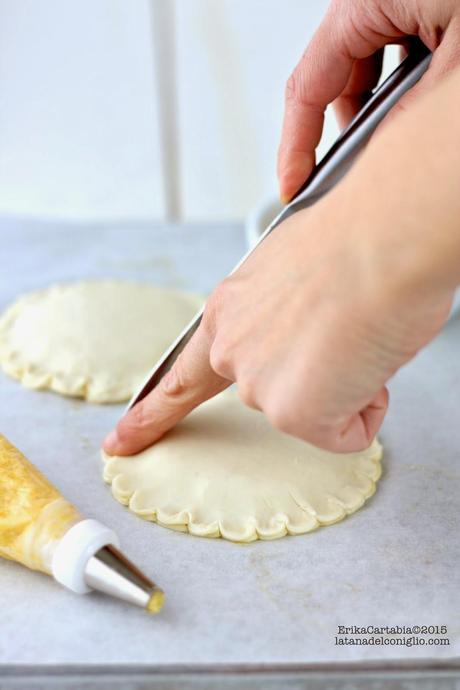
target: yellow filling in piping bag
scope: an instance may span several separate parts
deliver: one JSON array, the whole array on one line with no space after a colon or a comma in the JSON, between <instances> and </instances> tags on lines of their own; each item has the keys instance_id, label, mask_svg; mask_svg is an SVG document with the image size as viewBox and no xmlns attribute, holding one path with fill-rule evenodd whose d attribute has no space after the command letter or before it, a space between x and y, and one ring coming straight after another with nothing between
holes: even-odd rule
<instances>
[{"instance_id":1,"label":"yellow filling in piping bag","mask_svg":"<svg viewBox=\"0 0 460 690\"><path fill-rule=\"evenodd\" d=\"M0 434L0 556L21 563L29 568L50 574L60 583L76 593L83 594L96 589L141 607L151 613L157 613L164 603L164 593L119 551L119 540L115 533L97 520L82 518L77 511L22 453Z\"/></svg>"}]
</instances>

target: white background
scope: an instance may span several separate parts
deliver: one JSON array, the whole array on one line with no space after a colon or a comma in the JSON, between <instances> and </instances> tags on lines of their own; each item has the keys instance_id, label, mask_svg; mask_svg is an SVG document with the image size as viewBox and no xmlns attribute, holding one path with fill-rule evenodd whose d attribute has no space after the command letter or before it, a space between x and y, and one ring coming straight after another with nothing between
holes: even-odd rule
<instances>
[{"instance_id":1,"label":"white background","mask_svg":"<svg viewBox=\"0 0 460 690\"><path fill-rule=\"evenodd\" d=\"M284 84L327 7L325 0L95 0L0 0L0 213L66 219L171 219L205 221L243 218L261 199L276 195L276 154L282 118ZM338 133L333 118L328 116L323 151Z\"/></svg>"}]
</instances>

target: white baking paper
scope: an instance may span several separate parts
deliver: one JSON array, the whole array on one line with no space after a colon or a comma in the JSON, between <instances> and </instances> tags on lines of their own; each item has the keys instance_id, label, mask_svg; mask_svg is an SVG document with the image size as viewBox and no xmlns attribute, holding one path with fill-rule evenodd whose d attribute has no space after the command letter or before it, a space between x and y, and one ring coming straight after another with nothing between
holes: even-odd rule
<instances>
[{"instance_id":1,"label":"white baking paper","mask_svg":"<svg viewBox=\"0 0 460 690\"><path fill-rule=\"evenodd\" d=\"M139 663L143 664L296 663L392 658L450 658L460 655L460 549L459 526L460 466L460 321L453 319L443 334L392 381L390 410L381 435L385 450L382 478L375 495L361 510L341 523L301 536L240 546L220 540L208 540L170 531L136 517L114 500L102 479L98 449L103 437L121 414L122 406L97 406L45 392L28 391L4 375L0 375L0 430L32 460L86 516L100 519L118 532L126 554L163 587L168 597L163 612L156 618L97 593L80 597L63 589L50 578L6 561L0 562L0 662L15 664L72 664ZM1 266L0 303L1 309L21 293L46 286L51 282L101 276L151 280L207 292L232 266L244 252L243 231L233 226L168 228L136 227L66 228L4 221L0 226ZM450 646L336 646L336 637L340 626L446 626Z\"/></svg>"}]
</instances>

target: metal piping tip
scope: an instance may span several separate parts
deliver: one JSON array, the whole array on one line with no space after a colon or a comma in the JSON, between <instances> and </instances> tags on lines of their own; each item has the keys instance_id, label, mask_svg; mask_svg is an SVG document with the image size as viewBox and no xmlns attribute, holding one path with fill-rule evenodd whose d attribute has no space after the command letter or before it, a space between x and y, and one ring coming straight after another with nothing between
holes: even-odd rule
<instances>
[{"instance_id":1,"label":"metal piping tip","mask_svg":"<svg viewBox=\"0 0 460 690\"><path fill-rule=\"evenodd\" d=\"M163 592L150 580L114 546L109 545L100 549L88 561L85 568L85 581L89 587L126 601L140 607L153 614L159 612L163 605L165 596Z\"/></svg>"}]
</instances>

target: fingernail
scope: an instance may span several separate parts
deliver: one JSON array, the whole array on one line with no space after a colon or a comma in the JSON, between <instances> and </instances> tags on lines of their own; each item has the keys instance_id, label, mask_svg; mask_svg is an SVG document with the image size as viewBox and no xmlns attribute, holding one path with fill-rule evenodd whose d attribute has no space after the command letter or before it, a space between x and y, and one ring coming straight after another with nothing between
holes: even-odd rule
<instances>
[{"instance_id":1,"label":"fingernail","mask_svg":"<svg viewBox=\"0 0 460 690\"><path fill-rule=\"evenodd\" d=\"M114 452L119 441L118 436L116 429L114 429L107 435L104 441L103 446L105 451L109 453Z\"/></svg>"}]
</instances>

